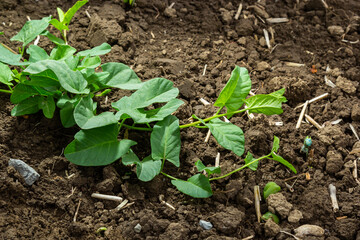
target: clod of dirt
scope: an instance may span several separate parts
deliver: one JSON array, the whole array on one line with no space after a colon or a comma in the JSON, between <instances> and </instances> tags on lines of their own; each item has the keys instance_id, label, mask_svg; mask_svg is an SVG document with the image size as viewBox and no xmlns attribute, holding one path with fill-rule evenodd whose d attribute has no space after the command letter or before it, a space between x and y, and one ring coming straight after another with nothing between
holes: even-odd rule
<instances>
[{"instance_id":1,"label":"clod of dirt","mask_svg":"<svg viewBox=\"0 0 360 240\"><path fill-rule=\"evenodd\" d=\"M336 37L338 37L342 35L343 33L344 35L344 31L342 27L340 26L329 26L327 29L331 36Z\"/></svg>"},{"instance_id":2,"label":"clod of dirt","mask_svg":"<svg viewBox=\"0 0 360 240\"><path fill-rule=\"evenodd\" d=\"M291 223L298 223L303 217L303 216L302 212L296 209L294 210L292 210L289 215L288 217L288 221Z\"/></svg>"},{"instance_id":3,"label":"clod of dirt","mask_svg":"<svg viewBox=\"0 0 360 240\"><path fill-rule=\"evenodd\" d=\"M98 15L94 14L91 19L87 32L88 38L89 43L92 47L100 45L105 42L109 43L109 44L113 45L117 42L120 37L120 35L123 31L121 27L116 21L117 20L108 20L100 18Z\"/></svg>"},{"instance_id":4,"label":"clod of dirt","mask_svg":"<svg viewBox=\"0 0 360 240\"><path fill-rule=\"evenodd\" d=\"M120 4L115 4L107 2L103 4L98 13L98 14L101 18L108 19L114 19L121 25L125 23L125 19L126 15L125 11L121 6Z\"/></svg>"},{"instance_id":5,"label":"clod of dirt","mask_svg":"<svg viewBox=\"0 0 360 240\"><path fill-rule=\"evenodd\" d=\"M339 76L336 80L336 86L337 86L345 92L351 94L357 93L356 92L356 88L355 84L351 81L343 77Z\"/></svg>"},{"instance_id":6,"label":"clod of dirt","mask_svg":"<svg viewBox=\"0 0 360 240\"><path fill-rule=\"evenodd\" d=\"M354 104L351 111L351 117L353 121L360 121L360 104L356 103L358 104Z\"/></svg>"},{"instance_id":7,"label":"clod of dirt","mask_svg":"<svg viewBox=\"0 0 360 240\"><path fill-rule=\"evenodd\" d=\"M172 8L166 8L164 11L164 15L167 17L172 18L176 18L177 16L176 9Z\"/></svg>"},{"instance_id":8,"label":"clod of dirt","mask_svg":"<svg viewBox=\"0 0 360 240\"><path fill-rule=\"evenodd\" d=\"M263 61L261 63L260 61L257 65L256 70L258 71L262 71L269 70L271 68L270 64L266 63L268 62Z\"/></svg>"},{"instance_id":9,"label":"clod of dirt","mask_svg":"<svg viewBox=\"0 0 360 240\"><path fill-rule=\"evenodd\" d=\"M167 227L166 232L160 235L159 239L164 239L181 240L186 239L190 231L188 227L183 225L179 223L172 223Z\"/></svg>"},{"instance_id":10,"label":"clod of dirt","mask_svg":"<svg viewBox=\"0 0 360 240\"><path fill-rule=\"evenodd\" d=\"M85 234L89 231L88 226L83 223L77 222L73 222L68 226L68 230L72 236L80 236Z\"/></svg>"},{"instance_id":11,"label":"clod of dirt","mask_svg":"<svg viewBox=\"0 0 360 240\"><path fill-rule=\"evenodd\" d=\"M355 239L356 234L359 229L360 225L360 221L356 219L344 219L335 222L335 230L338 234L341 239Z\"/></svg>"},{"instance_id":12,"label":"clod of dirt","mask_svg":"<svg viewBox=\"0 0 360 240\"><path fill-rule=\"evenodd\" d=\"M293 205L286 200L285 196L281 193L275 193L277 194L273 194L269 195L265 202L267 202L269 211L275 214L278 212L282 219L284 219L288 217L293 206Z\"/></svg>"},{"instance_id":13,"label":"clod of dirt","mask_svg":"<svg viewBox=\"0 0 360 240\"><path fill-rule=\"evenodd\" d=\"M267 220L264 226L265 234L268 237L275 237L280 231L281 230L279 225L275 223L272 219L268 219L270 220Z\"/></svg>"},{"instance_id":14,"label":"clod of dirt","mask_svg":"<svg viewBox=\"0 0 360 240\"><path fill-rule=\"evenodd\" d=\"M238 228L240 225L244 216L245 216L245 213L236 208L231 206L226 208L225 212L219 212L212 216L211 216L210 220L213 224L214 222L214 227L219 231L225 234L232 234L239 230Z\"/></svg>"},{"instance_id":15,"label":"clod of dirt","mask_svg":"<svg viewBox=\"0 0 360 240\"><path fill-rule=\"evenodd\" d=\"M319 237L323 236L325 232L324 229L316 225L312 225L306 224L295 229L294 231L297 237L304 238L302 237L311 236L315 236Z\"/></svg>"},{"instance_id":16,"label":"clod of dirt","mask_svg":"<svg viewBox=\"0 0 360 240\"><path fill-rule=\"evenodd\" d=\"M349 139L346 136L342 130L340 126L336 125L328 125L330 126L325 126L321 131L317 133L317 135L321 143L323 143L328 146L329 145L335 144L336 149L337 148L341 147L345 148L348 144L349 143Z\"/></svg>"},{"instance_id":17,"label":"clod of dirt","mask_svg":"<svg viewBox=\"0 0 360 240\"><path fill-rule=\"evenodd\" d=\"M252 34L254 30L253 26L253 22L249 19L240 19L238 23L236 25L236 31L239 36L248 36L252 35Z\"/></svg>"},{"instance_id":18,"label":"clod of dirt","mask_svg":"<svg viewBox=\"0 0 360 240\"><path fill-rule=\"evenodd\" d=\"M329 151L327 154L326 159L327 157L326 170L329 173L335 173L339 172L342 168L344 164L343 159L341 154L336 151Z\"/></svg>"},{"instance_id":19,"label":"clod of dirt","mask_svg":"<svg viewBox=\"0 0 360 240\"><path fill-rule=\"evenodd\" d=\"M221 13L221 17L222 21L226 24L230 24L232 20L233 12L223 8L220 8L219 10Z\"/></svg>"},{"instance_id":20,"label":"clod of dirt","mask_svg":"<svg viewBox=\"0 0 360 240\"><path fill-rule=\"evenodd\" d=\"M305 4L304 9L304 10L308 11L321 10L325 9L323 2L320 0L311 0Z\"/></svg>"}]
</instances>

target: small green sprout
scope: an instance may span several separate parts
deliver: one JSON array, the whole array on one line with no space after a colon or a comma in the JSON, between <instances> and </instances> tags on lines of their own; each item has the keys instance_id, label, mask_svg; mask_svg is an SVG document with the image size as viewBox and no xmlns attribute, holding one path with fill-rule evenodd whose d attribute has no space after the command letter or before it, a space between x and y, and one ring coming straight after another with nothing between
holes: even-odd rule
<instances>
[{"instance_id":1,"label":"small green sprout","mask_svg":"<svg viewBox=\"0 0 360 240\"><path fill-rule=\"evenodd\" d=\"M124 3L129 5L132 6L135 2L135 0L123 0Z\"/></svg>"},{"instance_id":2,"label":"small green sprout","mask_svg":"<svg viewBox=\"0 0 360 240\"><path fill-rule=\"evenodd\" d=\"M265 185L264 190L264 199L266 200L269 195L274 194L280 191L281 189L281 187L274 182L269 182Z\"/></svg>"},{"instance_id":3,"label":"small green sprout","mask_svg":"<svg viewBox=\"0 0 360 240\"><path fill-rule=\"evenodd\" d=\"M278 216L270 212L266 212L268 213L263 214L261 218L262 220L266 222L267 221L270 219L271 219L277 224L279 223L279 219Z\"/></svg>"},{"instance_id":4,"label":"small green sprout","mask_svg":"<svg viewBox=\"0 0 360 240\"><path fill-rule=\"evenodd\" d=\"M96 234L100 234L99 235L107 230L107 228L105 227L101 227L96 230Z\"/></svg>"},{"instance_id":5,"label":"small green sprout","mask_svg":"<svg viewBox=\"0 0 360 240\"><path fill-rule=\"evenodd\" d=\"M303 145L300 151L302 153L306 153L304 154L308 155L310 146L312 145L312 141L311 137L307 136L304 141Z\"/></svg>"}]
</instances>

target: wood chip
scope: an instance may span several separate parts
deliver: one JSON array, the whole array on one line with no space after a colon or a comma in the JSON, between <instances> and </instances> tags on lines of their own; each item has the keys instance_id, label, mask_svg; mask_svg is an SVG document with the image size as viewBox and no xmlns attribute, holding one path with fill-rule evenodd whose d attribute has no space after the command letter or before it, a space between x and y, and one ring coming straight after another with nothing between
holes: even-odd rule
<instances>
[{"instance_id":1,"label":"wood chip","mask_svg":"<svg viewBox=\"0 0 360 240\"><path fill-rule=\"evenodd\" d=\"M276 23L284 23L289 22L289 19L287 18L268 18L265 20L269 23L275 24Z\"/></svg>"}]
</instances>

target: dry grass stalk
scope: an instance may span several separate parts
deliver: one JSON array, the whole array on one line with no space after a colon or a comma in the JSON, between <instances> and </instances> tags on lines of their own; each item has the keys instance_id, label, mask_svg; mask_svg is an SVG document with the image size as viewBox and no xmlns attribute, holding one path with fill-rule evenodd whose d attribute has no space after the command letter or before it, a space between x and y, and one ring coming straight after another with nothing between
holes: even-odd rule
<instances>
[{"instance_id":1,"label":"dry grass stalk","mask_svg":"<svg viewBox=\"0 0 360 240\"><path fill-rule=\"evenodd\" d=\"M310 115L305 114L305 118L313 125L318 129L320 129L318 130L322 129L322 125L321 127L314 119L309 116Z\"/></svg>"},{"instance_id":2,"label":"dry grass stalk","mask_svg":"<svg viewBox=\"0 0 360 240\"><path fill-rule=\"evenodd\" d=\"M243 3L240 3L236 14L234 18L236 19L234 20L238 20L242 10L243 5L241 4Z\"/></svg>"},{"instance_id":3,"label":"dry grass stalk","mask_svg":"<svg viewBox=\"0 0 360 240\"><path fill-rule=\"evenodd\" d=\"M254 187L254 191L255 207L256 213L258 222L260 223L261 219L260 202L261 197L260 194L260 189L258 185L257 185L255 186Z\"/></svg>"},{"instance_id":4,"label":"dry grass stalk","mask_svg":"<svg viewBox=\"0 0 360 240\"><path fill-rule=\"evenodd\" d=\"M359 142L360 140L360 139L355 129L352 124L349 123L349 125L353 133L357 139Z\"/></svg>"},{"instance_id":5,"label":"dry grass stalk","mask_svg":"<svg viewBox=\"0 0 360 240\"><path fill-rule=\"evenodd\" d=\"M219 165L220 161L220 154L218 151L215 161L215 167L219 167L220 163Z\"/></svg>"},{"instance_id":6,"label":"dry grass stalk","mask_svg":"<svg viewBox=\"0 0 360 240\"><path fill-rule=\"evenodd\" d=\"M291 62L285 62L285 65L291 67L302 67L306 65L304 64L297 63Z\"/></svg>"},{"instance_id":7,"label":"dry grass stalk","mask_svg":"<svg viewBox=\"0 0 360 240\"><path fill-rule=\"evenodd\" d=\"M73 222L76 222L76 220L80 206L81 202L81 199L80 199L78 204L77 207L76 211L74 215Z\"/></svg>"},{"instance_id":8,"label":"dry grass stalk","mask_svg":"<svg viewBox=\"0 0 360 240\"><path fill-rule=\"evenodd\" d=\"M266 20L267 22L272 24L279 23L284 23L289 22L289 19L287 18L267 18Z\"/></svg>"},{"instance_id":9,"label":"dry grass stalk","mask_svg":"<svg viewBox=\"0 0 360 240\"><path fill-rule=\"evenodd\" d=\"M329 93L325 93L321 95L314 98L310 100L309 99L309 104L310 104L317 101L325 98L329 96ZM300 105L294 108L296 109L301 107L305 105L303 104Z\"/></svg>"},{"instance_id":10,"label":"dry grass stalk","mask_svg":"<svg viewBox=\"0 0 360 240\"><path fill-rule=\"evenodd\" d=\"M338 212L339 211L338 200L337 202L336 191L336 187L334 185L330 184L329 187L330 196L332 204L333 210L334 212Z\"/></svg>"},{"instance_id":11,"label":"dry grass stalk","mask_svg":"<svg viewBox=\"0 0 360 240\"><path fill-rule=\"evenodd\" d=\"M306 109L308 104L309 104L309 101L306 101L300 114L298 121L296 125L296 129L300 128L301 124L302 121L305 114Z\"/></svg>"},{"instance_id":12,"label":"dry grass stalk","mask_svg":"<svg viewBox=\"0 0 360 240\"><path fill-rule=\"evenodd\" d=\"M99 199L107 200L116 201L122 202L123 200L123 198L117 196L109 195L94 193L91 196L91 197Z\"/></svg>"}]
</instances>

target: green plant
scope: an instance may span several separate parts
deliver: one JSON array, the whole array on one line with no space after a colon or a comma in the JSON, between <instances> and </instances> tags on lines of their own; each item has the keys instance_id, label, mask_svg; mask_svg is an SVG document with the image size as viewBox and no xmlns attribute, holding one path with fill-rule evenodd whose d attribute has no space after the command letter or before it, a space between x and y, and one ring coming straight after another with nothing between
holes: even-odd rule
<instances>
[{"instance_id":1,"label":"green plant","mask_svg":"<svg viewBox=\"0 0 360 240\"><path fill-rule=\"evenodd\" d=\"M196 121L188 124L180 125L177 117L172 115L184 102L176 98L180 92L169 79L157 78L142 82L131 68L121 63L101 63L99 55L108 53L112 48L106 43L89 50L78 52L66 43L66 29L61 29L65 41L54 36L46 30L51 21L50 17L28 22L12 40L24 42L19 54L15 54L0 45L0 81L9 88L0 91L11 94L10 100L16 105L10 113L14 116L29 114L42 110L45 117L52 118L57 106L60 110L60 118L64 127L78 125L81 129L74 137L73 141L65 148L64 155L70 161L81 166L101 166L110 164L121 158L124 165L135 164L137 177L143 181L149 181L159 174L169 177L173 185L182 192L193 197L202 198L211 196L212 192L210 182L230 175L247 167L255 171L261 159L270 159L280 162L296 173L295 169L292 165L277 154L279 147L279 140L275 135L271 153L255 159L249 151L244 159L245 163L242 167L221 176L209 176L221 173L220 168L206 167L200 160L195 164L199 173L185 181L174 177L164 172L164 166L168 162L180 168L180 149L181 145L180 130L189 127L208 128L220 145L239 156L243 155L245 141L243 131L237 125L220 121L220 117L229 117L246 111L269 115L282 113L282 103L286 101L284 89L268 94L259 94L246 99L251 88L251 82L247 69L235 66L230 78L214 105L220 109L212 116L204 119L193 116ZM136 142L125 137L121 139L119 135L122 129L150 132L151 154L140 161L131 148ZM93 97L101 97L109 92L111 87L129 90L135 90L135 92L112 103L113 111L96 114L97 104ZM40 34L46 36L57 45L49 54L44 49L31 44L26 51L30 58L24 59L23 54L27 45ZM65 14L59 13L60 21L67 27L74 13L72 9L78 9L87 1L80 1ZM19 66L11 71L8 65ZM247 108L242 108L245 103ZM201 173L207 172L207 176Z\"/></svg>"},{"instance_id":2,"label":"green plant","mask_svg":"<svg viewBox=\"0 0 360 240\"><path fill-rule=\"evenodd\" d=\"M261 217L262 220L266 222L267 220L271 219L277 224L279 223L279 219L278 216L270 212L266 212L268 213L263 214Z\"/></svg>"},{"instance_id":3,"label":"green plant","mask_svg":"<svg viewBox=\"0 0 360 240\"><path fill-rule=\"evenodd\" d=\"M129 5L132 6L135 2L135 0L123 0L124 3Z\"/></svg>"},{"instance_id":4,"label":"green plant","mask_svg":"<svg viewBox=\"0 0 360 240\"><path fill-rule=\"evenodd\" d=\"M281 189L281 187L274 182L269 182L265 185L263 194L264 196L265 201L269 195L274 194L280 191Z\"/></svg>"}]
</instances>

